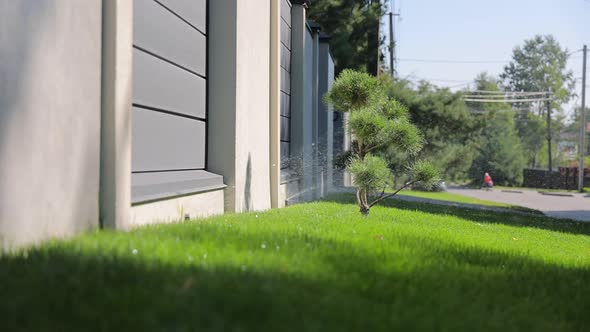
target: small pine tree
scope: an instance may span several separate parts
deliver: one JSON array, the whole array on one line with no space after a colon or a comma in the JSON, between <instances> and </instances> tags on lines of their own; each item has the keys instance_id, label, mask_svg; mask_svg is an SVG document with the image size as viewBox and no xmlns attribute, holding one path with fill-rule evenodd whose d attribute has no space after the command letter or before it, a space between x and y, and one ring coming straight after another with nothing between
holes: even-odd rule
<instances>
[{"instance_id":1,"label":"small pine tree","mask_svg":"<svg viewBox=\"0 0 590 332\"><path fill-rule=\"evenodd\" d=\"M389 99L383 86L377 78L368 74L351 70L343 70L324 99L337 110L349 113L348 127L353 138L353 149L349 151L346 166L348 170L353 176L353 183L357 189L356 194L356 200L362 214L368 216L370 208L386 198L393 196L403 189L417 183L425 187L433 186L438 180L438 171L430 164L423 161L415 162L405 170L410 179L394 192L386 195L385 191L391 182L392 174L387 163L379 154L394 145L398 151L403 151L406 156L415 156L423 148L424 140L418 129L410 122L407 109L394 99Z\"/></svg>"}]
</instances>

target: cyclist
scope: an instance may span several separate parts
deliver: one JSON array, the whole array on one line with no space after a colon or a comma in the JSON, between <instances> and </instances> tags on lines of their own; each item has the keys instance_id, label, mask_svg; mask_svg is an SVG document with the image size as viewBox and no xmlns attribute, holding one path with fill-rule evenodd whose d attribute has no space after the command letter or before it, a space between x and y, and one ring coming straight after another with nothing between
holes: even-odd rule
<instances>
[{"instance_id":1,"label":"cyclist","mask_svg":"<svg viewBox=\"0 0 590 332\"><path fill-rule=\"evenodd\" d=\"M491 177L487 171L484 175L483 189L484 188L488 190L491 190L493 187L493 182Z\"/></svg>"}]
</instances>

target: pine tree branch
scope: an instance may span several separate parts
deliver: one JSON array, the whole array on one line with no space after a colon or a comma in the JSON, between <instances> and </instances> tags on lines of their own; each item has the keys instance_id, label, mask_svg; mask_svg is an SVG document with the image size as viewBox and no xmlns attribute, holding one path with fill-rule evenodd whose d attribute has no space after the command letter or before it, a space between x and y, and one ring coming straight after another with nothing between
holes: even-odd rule
<instances>
[{"instance_id":1,"label":"pine tree branch","mask_svg":"<svg viewBox=\"0 0 590 332\"><path fill-rule=\"evenodd\" d=\"M401 187L397 190L394 193L379 197L379 198L374 201L370 204L369 203L369 208L370 208L375 205L381 201L390 197L394 196L402 190L415 183L417 181L410 181L405 184L405 185Z\"/></svg>"}]
</instances>

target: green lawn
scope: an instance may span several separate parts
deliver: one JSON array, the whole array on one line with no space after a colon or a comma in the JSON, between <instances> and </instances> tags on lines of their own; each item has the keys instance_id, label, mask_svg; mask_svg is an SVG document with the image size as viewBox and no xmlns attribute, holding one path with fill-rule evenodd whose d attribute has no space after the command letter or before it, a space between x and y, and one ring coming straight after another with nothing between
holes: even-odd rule
<instances>
[{"instance_id":1,"label":"green lawn","mask_svg":"<svg viewBox=\"0 0 590 332\"><path fill-rule=\"evenodd\" d=\"M499 190L507 190L528 191L538 191L547 192L568 193L577 193L580 191L576 190L556 189L531 188L523 187L518 187L498 186L494 186L494 189ZM590 192L590 188L586 187L584 187L582 192L588 193Z\"/></svg>"},{"instance_id":2,"label":"green lawn","mask_svg":"<svg viewBox=\"0 0 590 332\"><path fill-rule=\"evenodd\" d=\"M498 202L483 200L478 199L456 194L445 192L432 192L416 191L404 190L397 195L417 197L456 203L465 204L470 204L491 207L495 207L511 209L517 211L541 214L543 214L539 211L519 206Z\"/></svg>"},{"instance_id":3,"label":"green lawn","mask_svg":"<svg viewBox=\"0 0 590 332\"><path fill-rule=\"evenodd\" d=\"M0 258L0 331L196 331L392 331L429 330L462 331L543 331L590 330L590 224L557 221L546 217L496 213L411 202L395 201L373 208L369 217L363 218L350 200L352 196L338 196L329 201L299 205L257 214L226 215L182 224L146 227L129 233L99 232L63 242L55 242Z\"/></svg>"},{"instance_id":4,"label":"green lawn","mask_svg":"<svg viewBox=\"0 0 590 332\"><path fill-rule=\"evenodd\" d=\"M483 200L446 192L432 192L414 191L407 190L399 192L399 195L417 197L459 203L472 204L485 206L498 207L503 207L508 208L513 207L513 205L497 202Z\"/></svg>"}]
</instances>

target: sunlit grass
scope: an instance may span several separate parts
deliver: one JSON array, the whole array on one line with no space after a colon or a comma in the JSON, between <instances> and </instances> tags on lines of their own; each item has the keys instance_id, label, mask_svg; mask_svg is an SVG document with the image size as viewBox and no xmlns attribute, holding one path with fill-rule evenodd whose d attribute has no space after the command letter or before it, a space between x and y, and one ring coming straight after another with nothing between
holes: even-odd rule
<instances>
[{"instance_id":1,"label":"sunlit grass","mask_svg":"<svg viewBox=\"0 0 590 332\"><path fill-rule=\"evenodd\" d=\"M499 190L509 190L530 191L552 192L562 193L560 192L567 193L573 193L580 192L577 190L555 189L532 188L522 187L516 187L498 186L494 186L494 189ZM590 193L590 188L588 187L584 187L582 192L589 193Z\"/></svg>"},{"instance_id":2,"label":"sunlit grass","mask_svg":"<svg viewBox=\"0 0 590 332\"><path fill-rule=\"evenodd\" d=\"M367 331L450 330L454 331L587 330L590 326L590 224L557 221L546 217L499 213L392 200L373 208L369 217L362 217L348 196L339 196L323 202L304 204L267 212L222 216L180 224L152 226L126 233L100 232L19 252L0 259L0 293L3 299L0 305L0 330L143 331L233 330L238 331Z\"/></svg>"},{"instance_id":3,"label":"sunlit grass","mask_svg":"<svg viewBox=\"0 0 590 332\"><path fill-rule=\"evenodd\" d=\"M413 191L408 190L406 191L401 191L398 195L417 197L451 202L460 203L480 205L485 206L502 207L509 208L514 206L505 203L482 200L461 195L447 192L435 192Z\"/></svg>"},{"instance_id":4,"label":"sunlit grass","mask_svg":"<svg viewBox=\"0 0 590 332\"><path fill-rule=\"evenodd\" d=\"M412 191L409 190L405 191L401 191L398 195L404 196L408 196L448 202L463 204L475 205L487 207L492 207L508 209L516 211L538 214L542 214L540 211L506 203L483 200L447 192L434 192Z\"/></svg>"}]
</instances>

